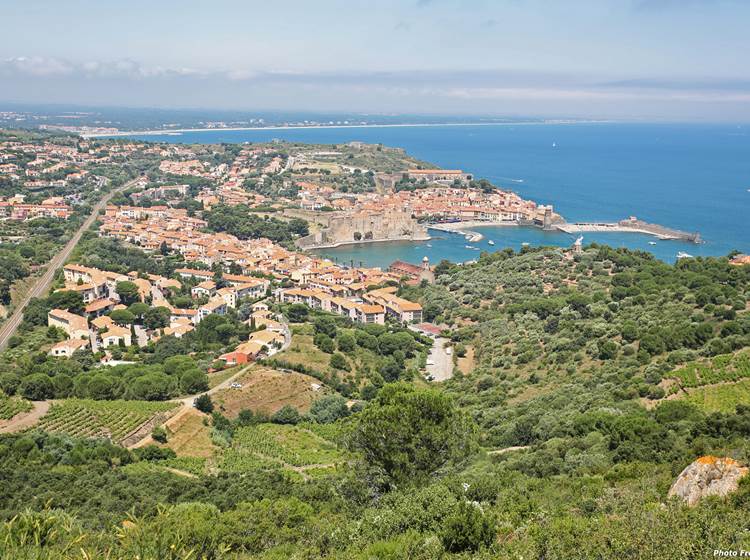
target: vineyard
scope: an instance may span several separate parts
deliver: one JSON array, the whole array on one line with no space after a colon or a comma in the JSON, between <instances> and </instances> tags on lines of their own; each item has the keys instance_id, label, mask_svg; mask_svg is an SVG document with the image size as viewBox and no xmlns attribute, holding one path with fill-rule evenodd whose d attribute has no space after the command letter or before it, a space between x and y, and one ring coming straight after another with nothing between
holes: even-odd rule
<instances>
[{"instance_id":1,"label":"vineyard","mask_svg":"<svg viewBox=\"0 0 750 560\"><path fill-rule=\"evenodd\" d=\"M294 426L264 424L240 429L235 433L232 447L224 455L221 465L222 470L240 472L258 468L278 467L297 468L302 471L307 467L326 465L330 466L343 461L343 457L334 444L306 429Z\"/></svg>"},{"instance_id":2,"label":"vineyard","mask_svg":"<svg viewBox=\"0 0 750 560\"><path fill-rule=\"evenodd\" d=\"M717 356L707 361L693 362L674 372L669 376L678 379L683 388L693 388L723 382L731 382L750 377L750 351L746 350L733 354L726 354Z\"/></svg>"},{"instance_id":3,"label":"vineyard","mask_svg":"<svg viewBox=\"0 0 750 560\"><path fill-rule=\"evenodd\" d=\"M78 437L102 437L118 443L140 426L158 414L166 418L168 412L175 407L175 403L135 401L107 401L76 399L69 399L54 403L47 414L40 420L39 427L46 431L66 434Z\"/></svg>"},{"instance_id":4,"label":"vineyard","mask_svg":"<svg viewBox=\"0 0 750 560\"><path fill-rule=\"evenodd\" d=\"M0 420L9 420L17 414L30 411L32 407L30 402L17 397L9 397L0 392Z\"/></svg>"},{"instance_id":5,"label":"vineyard","mask_svg":"<svg viewBox=\"0 0 750 560\"><path fill-rule=\"evenodd\" d=\"M709 413L714 412L718 412L733 413L739 404L750 405L750 379L745 379L736 383L709 387L700 388L686 397L687 401L692 403L705 412Z\"/></svg>"}]
</instances>

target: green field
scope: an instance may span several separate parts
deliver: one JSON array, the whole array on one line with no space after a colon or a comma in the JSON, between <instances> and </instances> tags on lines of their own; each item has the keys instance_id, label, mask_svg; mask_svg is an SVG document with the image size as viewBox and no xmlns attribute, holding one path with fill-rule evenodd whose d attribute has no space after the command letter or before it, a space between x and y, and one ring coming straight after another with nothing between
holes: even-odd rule
<instances>
[{"instance_id":1,"label":"green field","mask_svg":"<svg viewBox=\"0 0 750 560\"><path fill-rule=\"evenodd\" d=\"M227 471L240 472L256 468L284 467L294 470L303 470L308 467L319 467L330 468L344 460L343 454L329 441L302 427L270 424L240 428L235 433L232 446L223 456L220 468Z\"/></svg>"},{"instance_id":2,"label":"green field","mask_svg":"<svg viewBox=\"0 0 750 560\"><path fill-rule=\"evenodd\" d=\"M81 399L69 399L54 403L47 414L40 420L39 427L46 431L80 437L102 437L118 442L157 414L165 414L176 406L175 403L117 400L119 401L104 401Z\"/></svg>"},{"instance_id":3,"label":"green field","mask_svg":"<svg viewBox=\"0 0 750 560\"><path fill-rule=\"evenodd\" d=\"M737 381L741 379L750 377L750 351L744 350L734 354L725 354L717 356L705 361L693 361L669 375L679 380L682 386L688 388L730 381Z\"/></svg>"},{"instance_id":4,"label":"green field","mask_svg":"<svg viewBox=\"0 0 750 560\"><path fill-rule=\"evenodd\" d=\"M696 390L684 399L696 405L705 412L734 412L738 404L750 405L750 379L745 379L736 383L702 388Z\"/></svg>"},{"instance_id":5,"label":"green field","mask_svg":"<svg viewBox=\"0 0 750 560\"><path fill-rule=\"evenodd\" d=\"M31 410L32 406L30 402L17 397L9 397L1 393L0 394L0 420L8 420L12 418L17 414Z\"/></svg>"}]
</instances>

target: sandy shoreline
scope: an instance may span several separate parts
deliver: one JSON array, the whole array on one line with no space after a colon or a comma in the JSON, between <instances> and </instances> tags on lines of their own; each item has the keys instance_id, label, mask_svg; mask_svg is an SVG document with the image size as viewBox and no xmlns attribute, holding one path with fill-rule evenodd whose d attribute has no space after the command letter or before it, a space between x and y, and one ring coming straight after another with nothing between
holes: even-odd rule
<instances>
[{"instance_id":1,"label":"sandy shoreline","mask_svg":"<svg viewBox=\"0 0 750 560\"><path fill-rule=\"evenodd\" d=\"M112 133L82 133L81 137L87 138L144 136L165 135L178 135L183 133L198 132L254 131L258 130L291 130L314 129L383 128L416 127L473 126L520 126L566 124L589 124L610 123L615 121L556 120L552 121L491 122L440 123L412 123L390 124L363 124L341 125L326 125L304 126L300 125L286 126L248 127L198 128L130 131L123 131Z\"/></svg>"}]
</instances>

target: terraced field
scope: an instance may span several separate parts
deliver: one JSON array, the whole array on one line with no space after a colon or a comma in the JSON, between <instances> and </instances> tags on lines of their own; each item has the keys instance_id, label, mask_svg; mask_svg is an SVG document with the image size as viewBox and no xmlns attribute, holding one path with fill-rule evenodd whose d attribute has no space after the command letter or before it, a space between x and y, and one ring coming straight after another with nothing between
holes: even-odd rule
<instances>
[{"instance_id":1,"label":"terraced field","mask_svg":"<svg viewBox=\"0 0 750 560\"><path fill-rule=\"evenodd\" d=\"M734 412L738 404L750 405L750 379L745 379L735 383L730 383L716 386L699 388L692 392L684 399L694 404L707 413L714 412L723 412L727 413Z\"/></svg>"},{"instance_id":2,"label":"terraced field","mask_svg":"<svg viewBox=\"0 0 750 560\"><path fill-rule=\"evenodd\" d=\"M284 467L297 472L303 472L307 469L322 470L333 468L336 464L344 461L344 455L337 449L336 445L311 431L301 427L270 424L241 428L235 432L232 447L224 453L220 466L223 471L241 472L258 468Z\"/></svg>"},{"instance_id":3,"label":"terraced field","mask_svg":"<svg viewBox=\"0 0 750 560\"><path fill-rule=\"evenodd\" d=\"M0 420L9 420L17 414L30 411L32 407L30 402L18 397L10 397L1 393L0 394Z\"/></svg>"},{"instance_id":4,"label":"terraced field","mask_svg":"<svg viewBox=\"0 0 750 560\"><path fill-rule=\"evenodd\" d=\"M69 399L54 403L47 414L40 421L39 428L51 432L62 433L78 437L100 437L119 442L143 424L158 415L165 420L167 413L175 407L176 403L117 400L119 401L102 401L82 399Z\"/></svg>"},{"instance_id":5,"label":"terraced field","mask_svg":"<svg viewBox=\"0 0 750 560\"><path fill-rule=\"evenodd\" d=\"M744 350L734 354L727 354L716 356L708 360L691 362L683 367L668 375L677 379L684 388L691 388L725 382L731 382L750 377L750 350Z\"/></svg>"}]
</instances>

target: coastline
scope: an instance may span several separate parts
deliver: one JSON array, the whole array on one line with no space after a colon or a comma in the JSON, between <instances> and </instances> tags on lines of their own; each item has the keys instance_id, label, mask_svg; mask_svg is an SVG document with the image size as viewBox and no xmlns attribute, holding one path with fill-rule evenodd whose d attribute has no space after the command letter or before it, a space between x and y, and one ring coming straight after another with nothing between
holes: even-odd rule
<instances>
[{"instance_id":1,"label":"coastline","mask_svg":"<svg viewBox=\"0 0 750 560\"><path fill-rule=\"evenodd\" d=\"M608 120L552 120L548 121L491 122L439 123L410 123L376 124L328 125L314 125L309 126L295 125L287 126L275 125L271 126L210 128L193 128L131 131L121 131L113 133L81 133L80 136L84 138L108 138L138 136L180 135L181 133L202 132L260 131L265 130L295 130L312 129L385 128L432 127L441 127L450 126L454 127L469 126L521 126L544 125L587 124L610 124L618 121Z\"/></svg>"}]
</instances>

